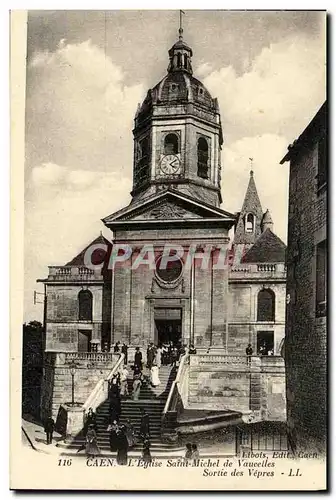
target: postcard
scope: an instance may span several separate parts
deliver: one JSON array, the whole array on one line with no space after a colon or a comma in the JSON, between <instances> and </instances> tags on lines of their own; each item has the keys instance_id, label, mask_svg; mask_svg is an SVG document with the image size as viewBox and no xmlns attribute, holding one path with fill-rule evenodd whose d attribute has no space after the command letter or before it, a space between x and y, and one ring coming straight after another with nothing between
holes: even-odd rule
<instances>
[{"instance_id":1,"label":"postcard","mask_svg":"<svg viewBox=\"0 0 336 500\"><path fill-rule=\"evenodd\" d=\"M11 12L11 167L12 171L11 278L11 413L10 488L44 490L283 491L326 491L327 393L327 183L328 147L326 85L326 11L132 10L39 10Z\"/></svg>"}]
</instances>

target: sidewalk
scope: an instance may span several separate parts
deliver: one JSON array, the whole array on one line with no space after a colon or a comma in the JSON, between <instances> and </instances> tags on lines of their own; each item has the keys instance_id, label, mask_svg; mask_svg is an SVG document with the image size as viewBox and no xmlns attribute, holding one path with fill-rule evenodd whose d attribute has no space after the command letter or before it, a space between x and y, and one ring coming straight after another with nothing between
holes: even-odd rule
<instances>
[{"instance_id":1,"label":"sidewalk","mask_svg":"<svg viewBox=\"0 0 336 500\"><path fill-rule=\"evenodd\" d=\"M24 441L26 446L30 446L36 451L45 453L50 454L54 454L61 455L61 450L57 446L58 443L64 441L64 439L59 433L55 432L53 434L53 441L51 445L47 445L46 440L46 435L42 424L29 417L26 417L22 419L21 427L22 426L24 437Z\"/></svg>"}]
</instances>

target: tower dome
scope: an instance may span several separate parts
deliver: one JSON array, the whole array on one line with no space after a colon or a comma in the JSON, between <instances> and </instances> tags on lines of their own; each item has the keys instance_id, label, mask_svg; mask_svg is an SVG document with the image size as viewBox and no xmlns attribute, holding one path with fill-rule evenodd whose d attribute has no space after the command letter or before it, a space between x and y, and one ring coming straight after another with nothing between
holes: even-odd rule
<instances>
[{"instance_id":1,"label":"tower dome","mask_svg":"<svg viewBox=\"0 0 336 500\"><path fill-rule=\"evenodd\" d=\"M213 98L202 82L193 76L191 59L193 54L192 50L183 39L183 31L180 27L178 41L168 50L169 58L167 73L153 88L149 89L145 99L139 106L135 115L134 140L134 169L132 199L150 195L159 190L172 187L202 201L218 207L222 201L220 188L221 172L220 152L223 140L218 100Z\"/></svg>"}]
</instances>

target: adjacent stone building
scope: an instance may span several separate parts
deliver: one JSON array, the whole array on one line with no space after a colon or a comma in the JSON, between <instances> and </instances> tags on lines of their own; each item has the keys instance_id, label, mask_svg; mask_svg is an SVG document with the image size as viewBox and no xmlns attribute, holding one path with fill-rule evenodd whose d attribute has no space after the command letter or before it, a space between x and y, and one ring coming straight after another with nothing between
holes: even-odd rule
<instances>
[{"instance_id":1,"label":"adjacent stone building","mask_svg":"<svg viewBox=\"0 0 336 500\"><path fill-rule=\"evenodd\" d=\"M308 450L321 451L325 449L326 437L327 409L326 397L327 391L326 364L327 316L327 151L328 147L327 136L327 103L324 103L314 118L296 141L289 148L281 163L290 161L287 277L287 300L285 354L287 389L287 419L293 448L299 450Z\"/></svg>"}]
</instances>

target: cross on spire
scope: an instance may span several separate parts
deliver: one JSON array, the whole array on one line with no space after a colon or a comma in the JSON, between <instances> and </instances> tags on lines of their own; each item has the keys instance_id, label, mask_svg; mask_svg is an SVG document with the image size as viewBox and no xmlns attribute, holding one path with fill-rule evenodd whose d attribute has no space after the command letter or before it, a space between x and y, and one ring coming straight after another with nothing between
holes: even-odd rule
<instances>
[{"instance_id":1,"label":"cross on spire","mask_svg":"<svg viewBox=\"0 0 336 500\"><path fill-rule=\"evenodd\" d=\"M180 19L179 36L179 40L182 40L183 38L183 13L185 16L185 12L182 10L179 11L180 15Z\"/></svg>"},{"instance_id":2,"label":"cross on spire","mask_svg":"<svg viewBox=\"0 0 336 500\"><path fill-rule=\"evenodd\" d=\"M250 176L253 176L253 163L254 159L253 158L249 158L250 162Z\"/></svg>"}]
</instances>

